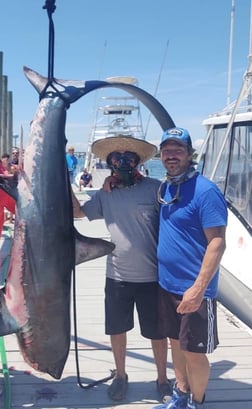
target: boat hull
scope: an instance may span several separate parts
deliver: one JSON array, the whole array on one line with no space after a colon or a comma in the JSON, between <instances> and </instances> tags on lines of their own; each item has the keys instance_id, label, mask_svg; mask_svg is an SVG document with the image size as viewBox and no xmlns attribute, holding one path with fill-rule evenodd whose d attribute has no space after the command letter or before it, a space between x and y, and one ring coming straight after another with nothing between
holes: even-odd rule
<instances>
[{"instance_id":1,"label":"boat hull","mask_svg":"<svg viewBox=\"0 0 252 409\"><path fill-rule=\"evenodd\" d=\"M237 317L245 324L252 329L252 290L247 287L238 279L231 273L222 266L221 265L220 272L220 276L218 294L218 299L224 307L225 307L230 311Z\"/></svg>"}]
</instances>

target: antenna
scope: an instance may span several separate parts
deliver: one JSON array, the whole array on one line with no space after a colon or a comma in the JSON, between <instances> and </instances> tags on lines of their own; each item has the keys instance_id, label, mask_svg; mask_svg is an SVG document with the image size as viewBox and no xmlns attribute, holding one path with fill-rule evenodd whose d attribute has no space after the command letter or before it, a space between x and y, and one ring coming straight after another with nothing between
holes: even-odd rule
<instances>
[{"instance_id":1,"label":"antenna","mask_svg":"<svg viewBox=\"0 0 252 409\"><path fill-rule=\"evenodd\" d=\"M228 70L227 92L227 105L231 104L230 103L231 93L231 89L232 69L232 64L233 46L233 42L234 24L235 4L235 0L232 0L231 13L230 35L229 55Z\"/></svg>"},{"instance_id":2,"label":"antenna","mask_svg":"<svg viewBox=\"0 0 252 409\"><path fill-rule=\"evenodd\" d=\"M249 61L249 65L251 68L252 58L252 0L251 0L250 5L250 34L249 51L249 55L248 57ZM251 86L250 86L247 98L248 105L251 105ZM249 72L248 73L250 81L250 83L251 85L251 71Z\"/></svg>"},{"instance_id":3,"label":"antenna","mask_svg":"<svg viewBox=\"0 0 252 409\"><path fill-rule=\"evenodd\" d=\"M252 2L251 0L250 13L250 35L249 50L249 60L251 63L252 55Z\"/></svg>"}]
</instances>

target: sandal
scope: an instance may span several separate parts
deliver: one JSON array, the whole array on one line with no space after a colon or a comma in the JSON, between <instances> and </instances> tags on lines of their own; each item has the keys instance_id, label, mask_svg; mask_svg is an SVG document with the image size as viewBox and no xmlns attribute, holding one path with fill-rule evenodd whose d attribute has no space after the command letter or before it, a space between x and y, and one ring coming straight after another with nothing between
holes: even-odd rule
<instances>
[{"instance_id":1,"label":"sandal","mask_svg":"<svg viewBox=\"0 0 252 409\"><path fill-rule=\"evenodd\" d=\"M120 401L124 399L127 390L128 384L128 376L126 373L126 377L124 379L122 378L114 378L113 382L112 383L109 387L107 391L109 398L116 401Z\"/></svg>"},{"instance_id":2,"label":"sandal","mask_svg":"<svg viewBox=\"0 0 252 409\"><path fill-rule=\"evenodd\" d=\"M167 379L167 382L160 384L156 381L157 390L159 394L161 402L166 403L170 398L173 392L173 384L171 380Z\"/></svg>"}]
</instances>

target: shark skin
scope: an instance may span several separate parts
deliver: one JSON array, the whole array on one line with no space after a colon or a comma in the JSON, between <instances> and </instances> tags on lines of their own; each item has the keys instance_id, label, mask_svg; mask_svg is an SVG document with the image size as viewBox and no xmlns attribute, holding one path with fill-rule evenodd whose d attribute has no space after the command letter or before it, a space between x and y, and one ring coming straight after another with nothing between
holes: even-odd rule
<instances>
[{"instance_id":1,"label":"shark skin","mask_svg":"<svg viewBox=\"0 0 252 409\"><path fill-rule=\"evenodd\" d=\"M66 164L65 153L66 138L65 133L66 111L71 104L84 95L85 86L83 82L71 81L55 82L47 88L47 79L32 71L25 68L25 73L31 83L42 96L36 113L31 125L29 142L25 150L23 170L19 172L17 184L12 190L12 194L16 199L16 209L14 235L9 269L5 289L0 292L0 336L16 332L20 349L25 361L36 370L47 373L60 380L69 351L70 343L70 300L71 276L76 264L106 255L114 249L114 244L100 239L85 237L75 230L73 223L73 214L70 183ZM5 185L0 186L10 193ZM40 93L45 89L44 95Z\"/></svg>"}]
</instances>

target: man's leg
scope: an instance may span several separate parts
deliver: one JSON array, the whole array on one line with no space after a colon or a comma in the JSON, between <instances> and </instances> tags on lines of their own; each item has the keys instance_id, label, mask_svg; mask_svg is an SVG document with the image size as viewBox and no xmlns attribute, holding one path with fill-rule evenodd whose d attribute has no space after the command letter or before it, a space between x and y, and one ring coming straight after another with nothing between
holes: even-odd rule
<instances>
[{"instance_id":1,"label":"man's leg","mask_svg":"<svg viewBox=\"0 0 252 409\"><path fill-rule=\"evenodd\" d=\"M166 368L167 364L168 347L167 342L167 338L163 338L165 339L157 340L151 340L152 348L155 361L157 369L157 379L159 384L162 384L167 382Z\"/></svg>"},{"instance_id":2,"label":"man's leg","mask_svg":"<svg viewBox=\"0 0 252 409\"><path fill-rule=\"evenodd\" d=\"M119 378L125 379L126 375L125 369L126 355L126 346L127 338L126 333L121 333L123 334L110 335L111 341L111 345L115 363L116 369L116 377Z\"/></svg>"},{"instance_id":3,"label":"man's leg","mask_svg":"<svg viewBox=\"0 0 252 409\"><path fill-rule=\"evenodd\" d=\"M172 393L173 386L172 382L167 377L167 363L168 347L167 338L157 340L151 340L153 353L157 369L157 389L160 396L160 401L165 402L169 400Z\"/></svg>"},{"instance_id":4,"label":"man's leg","mask_svg":"<svg viewBox=\"0 0 252 409\"><path fill-rule=\"evenodd\" d=\"M204 399L205 392L208 384L210 373L210 368L208 359L205 354L189 352L183 351L186 359L187 367L188 379L190 386L190 390L193 396L193 399L198 402L201 403Z\"/></svg>"},{"instance_id":5,"label":"man's leg","mask_svg":"<svg viewBox=\"0 0 252 409\"><path fill-rule=\"evenodd\" d=\"M177 386L180 391L185 393L189 391L190 387L188 379L186 361L184 353L185 352L180 349L180 344L178 340L172 339L170 339L171 348L172 354L172 358L176 381Z\"/></svg>"},{"instance_id":6,"label":"man's leg","mask_svg":"<svg viewBox=\"0 0 252 409\"><path fill-rule=\"evenodd\" d=\"M115 335L111 335L111 343L116 369L116 375L112 383L109 387L107 391L109 396L112 400L119 401L124 400L127 389L128 383L128 377L125 371L126 351L126 346L127 338L126 333L122 333Z\"/></svg>"}]
</instances>

